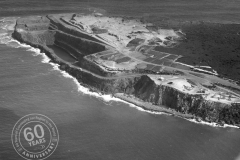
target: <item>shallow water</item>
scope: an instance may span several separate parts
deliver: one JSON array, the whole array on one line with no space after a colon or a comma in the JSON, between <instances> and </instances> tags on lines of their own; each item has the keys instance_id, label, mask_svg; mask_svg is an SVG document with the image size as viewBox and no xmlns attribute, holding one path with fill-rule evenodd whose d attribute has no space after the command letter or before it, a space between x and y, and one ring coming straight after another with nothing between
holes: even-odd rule
<instances>
[{"instance_id":1,"label":"shallow water","mask_svg":"<svg viewBox=\"0 0 240 160\"><path fill-rule=\"evenodd\" d=\"M57 65L49 64L49 59L36 49L30 48L16 48L20 45L10 39L5 35L1 35L0 42L0 89L0 160L14 160L20 158L13 148L11 141L11 132L14 125L18 119L27 114L34 113L44 114L53 120L56 124L58 128L60 136L60 141L57 149L49 159L57 160L82 159L100 160L121 159L138 159L143 160L147 159L176 160L236 160L240 152L240 130L232 128L215 128L210 126L193 123L182 119L166 115L157 115L144 112L121 102L110 101L110 97L105 95L105 101L96 94L84 94L89 92L78 84L67 74L58 70ZM172 14L170 13L175 7L176 13L187 7L195 7L201 2L195 1L168 1L167 3L162 1L149 1L149 4L144 1L90 1L69 1L69 3L61 3L58 1L10 1L0 1L2 16L25 15L54 12L69 11L73 8L78 9L76 5L89 5L95 7L101 7L113 14L140 15L150 12L156 14L164 13L163 15ZM226 12L226 17L233 12L237 14L236 10L237 6L228 6L231 10L221 7L228 1L215 1L217 5L213 9L209 8L215 4L210 1L204 1L205 10L211 10L213 13ZM190 10L183 13L193 16L198 17L197 11ZM41 6L45 6L44 11L40 10ZM169 10L169 6L174 7Z\"/></svg>"}]
</instances>

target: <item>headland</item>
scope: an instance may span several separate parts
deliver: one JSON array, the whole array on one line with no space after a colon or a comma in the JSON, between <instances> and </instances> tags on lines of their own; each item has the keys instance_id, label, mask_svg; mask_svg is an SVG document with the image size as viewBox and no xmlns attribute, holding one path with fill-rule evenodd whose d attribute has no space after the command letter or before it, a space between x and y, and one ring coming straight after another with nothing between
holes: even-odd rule
<instances>
[{"instance_id":1,"label":"headland","mask_svg":"<svg viewBox=\"0 0 240 160\"><path fill-rule=\"evenodd\" d=\"M217 44L222 43L221 47L231 42L231 48L238 52L237 46L233 41L238 42L237 31L235 34L236 25L226 24L215 24L199 22L194 23L190 22L178 23L163 22L161 26L146 21L142 19L138 19L127 17L107 17L98 13L88 14L58 14L43 16L36 16L21 18L17 19L14 31L12 35L16 40L38 48L48 56L52 62L59 64L59 68L67 72L74 77L83 85L94 91L104 94L109 94L139 106L147 110L159 112L164 112L181 117L212 122L222 125L227 124L240 126L240 88L238 80L238 76L225 72L226 68L221 69L218 59L224 57L214 57L211 53L215 53ZM227 35L225 34L218 36L222 31L226 31ZM224 40L218 39L223 37L226 36ZM237 65L232 68L237 70ZM217 27L217 31L213 32Z\"/></svg>"}]
</instances>

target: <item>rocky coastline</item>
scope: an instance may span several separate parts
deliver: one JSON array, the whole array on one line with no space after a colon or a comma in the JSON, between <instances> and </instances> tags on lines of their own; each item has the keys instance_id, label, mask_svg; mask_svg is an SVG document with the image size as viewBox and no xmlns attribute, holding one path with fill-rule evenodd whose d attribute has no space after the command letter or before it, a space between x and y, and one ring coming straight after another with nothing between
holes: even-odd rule
<instances>
[{"instance_id":1,"label":"rocky coastline","mask_svg":"<svg viewBox=\"0 0 240 160\"><path fill-rule=\"evenodd\" d=\"M66 72L77 79L80 84L90 89L91 91L103 94L108 94L134 104L146 110L154 112L162 112L183 118L201 120L211 123L216 123L220 126L227 124L236 126L240 126L240 108L238 104L227 104L206 100L200 95L193 95L182 92L174 88L168 86L156 84L147 74L140 74L135 76L114 78L111 77L114 73L109 74L94 64L87 61L87 59L83 57L91 52L96 52L96 50L103 50L107 47L103 45L98 45L98 43L82 39L83 45L79 49L72 43L76 40L74 37L54 31L48 30L49 26L41 28L42 33L34 34L27 31L22 32L20 29L26 23L22 21L17 21L12 37L19 41L19 42L27 44L35 48L38 48L50 58L52 62L58 64L60 69ZM69 44L71 43L71 48L76 51L81 50L82 56L77 57L82 63L87 65L80 67L63 60L56 55L54 51L50 49L47 45L51 45L55 43L61 45L66 49L70 49L66 44L64 47L64 43ZM49 24L49 19L45 17L45 19L41 19L37 24L45 22ZM53 23L60 28L61 24ZM32 31L34 30L30 27L25 27ZM35 26L37 31L39 26ZM51 18L50 21L54 22ZM88 69L93 68L95 69Z\"/></svg>"}]
</instances>

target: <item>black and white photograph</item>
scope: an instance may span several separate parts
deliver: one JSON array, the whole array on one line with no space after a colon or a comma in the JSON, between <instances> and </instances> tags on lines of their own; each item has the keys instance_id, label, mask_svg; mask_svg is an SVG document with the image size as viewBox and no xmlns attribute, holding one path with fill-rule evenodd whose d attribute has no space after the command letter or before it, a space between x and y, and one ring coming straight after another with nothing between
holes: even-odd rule
<instances>
[{"instance_id":1,"label":"black and white photograph","mask_svg":"<svg viewBox=\"0 0 240 160\"><path fill-rule=\"evenodd\" d=\"M61 0L0 0L0 160L240 160L240 0Z\"/></svg>"}]
</instances>

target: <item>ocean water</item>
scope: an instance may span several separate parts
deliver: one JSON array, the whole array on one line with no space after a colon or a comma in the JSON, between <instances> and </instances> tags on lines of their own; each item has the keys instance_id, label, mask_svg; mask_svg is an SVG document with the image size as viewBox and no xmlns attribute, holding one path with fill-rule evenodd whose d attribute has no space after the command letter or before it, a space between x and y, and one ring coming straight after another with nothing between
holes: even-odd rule
<instances>
[{"instance_id":1,"label":"ocean water","mask_svg":"<svg viewBox=\"0 0 240 160\"><path fill-rule=\"evenodd\" d=\"M163 114L153 114L145 112L132 105L117 101L113 101L109 96L100 96L96 94L88 92L87 89L76 83L76 80L64 72L59 71L56 65L48 63L49 59L37 50L25 45L20 45L9 37L9 33L3 28L5 23L1 22L0 37L0 156L0 160L17 160L21 159L12 146L11 137L12 128L18 119L27 114L34 113L44 114L54 121L59 131L60 139L58 149L47 159L56 160L175 160L240 160L240 130L233 128L219 128L206 125L198 124L179 118ZM193 19L201 18L206 20L239 22L239 1L213 0L196 1L180 0L161 1L157 0L149 0L148 2L140 0L123 1L117 0L113 1L107 0L72 1L43 0L39 1L35 0L19 0L17 1L9 0L7 1L0 1L0 16L4 17L15 16L23 16L63 12L84 11L95 8L102 8L97 10L99 11L115 15L120 15L139 16L151 14L170 18Z\"/></svg>"}]
</instances>

